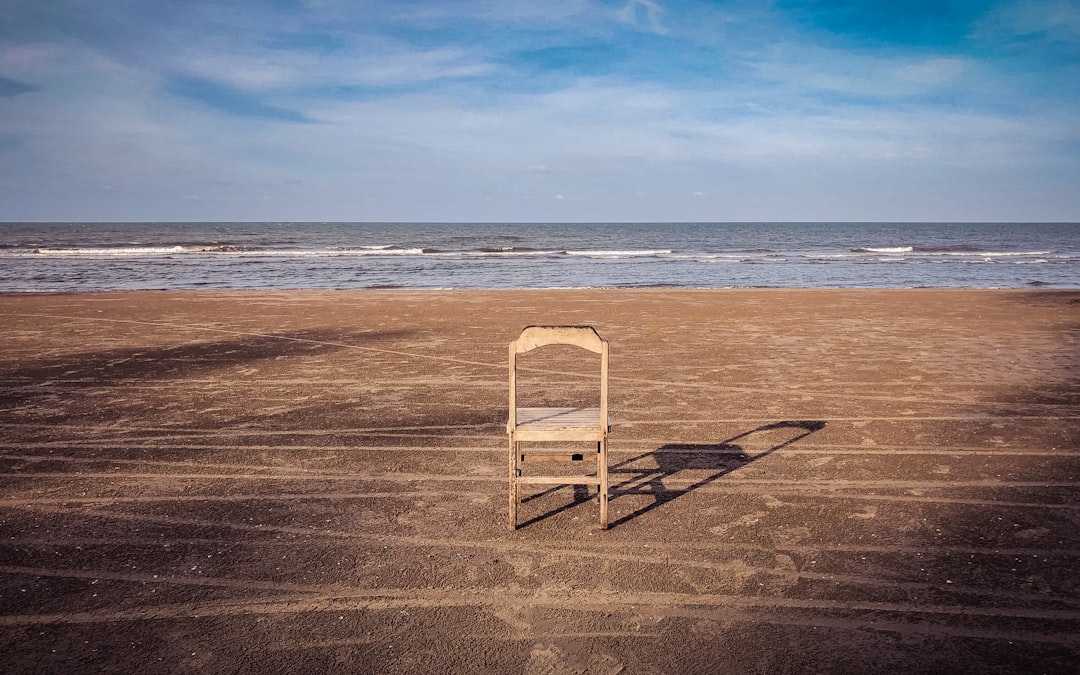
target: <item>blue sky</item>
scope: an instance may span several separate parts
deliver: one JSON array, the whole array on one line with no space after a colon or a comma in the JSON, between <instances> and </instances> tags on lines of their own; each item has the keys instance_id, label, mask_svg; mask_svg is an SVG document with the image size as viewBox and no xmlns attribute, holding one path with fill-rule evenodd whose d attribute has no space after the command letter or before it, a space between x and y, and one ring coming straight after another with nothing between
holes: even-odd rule
<instances>
[{"instance_id":1,"label":"blue sky","mask_svg":"<svg viewBox=\"0 0 1080 675\"><path fill-rule=\"evenodd\" d=\"M2 0L0 7L0 220L577 221L1080 220L1080 1L852 0L697 1L651 0L454 0L270 0L166 3L131 0Z\"/></svg>"}]
</instances>

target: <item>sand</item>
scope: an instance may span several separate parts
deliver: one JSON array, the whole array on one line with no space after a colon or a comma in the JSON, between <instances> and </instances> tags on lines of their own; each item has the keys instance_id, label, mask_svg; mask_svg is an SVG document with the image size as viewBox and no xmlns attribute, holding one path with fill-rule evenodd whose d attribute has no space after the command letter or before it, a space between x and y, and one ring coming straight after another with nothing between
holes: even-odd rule
<instances>
[{"instance_id":1,"label":"sand","mask_svg":"<svg viewBox=\"0 0 1080 675\"><path fill-rule=\"evenodd\" d=\"M1073 672L1080 656L1080 292L1037 290L661 290L114 293L0 296L0 649L6 671L641 673L830 671ZM522 504L520 530L506 529L506 344L529 323L592 324L611 345L611 530L599 531L597 500L568 487L539 493ZM555 380L540 396L577 388L580 370L559 353L531 374Z\"/></svg>"}]
</instances>

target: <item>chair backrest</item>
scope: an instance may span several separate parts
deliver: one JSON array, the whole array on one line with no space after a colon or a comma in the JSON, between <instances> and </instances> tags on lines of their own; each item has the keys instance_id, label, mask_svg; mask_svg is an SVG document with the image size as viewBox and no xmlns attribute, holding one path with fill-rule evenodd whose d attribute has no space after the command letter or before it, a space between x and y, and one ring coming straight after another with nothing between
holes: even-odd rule
<instances>
[{"instance_id":1,"label":"chair backrest","mask_svg":"<svg viewBox=\"0 0 1080 675\"><path fill-rule=\"evenodd\" d=\"M608 391L608 343L600 337L592 326L527 326L509 346L509 411L511 427L516 419L516 384L517 356L547 345L570 345L579 347L600 355L600 420L602 429L607 429L608 421L607 407Z\"/></svg>"},{"instance_id":2,"label":"chair backrest","mask_svg":"<svg viewBox=\"0 0 1080 675\"><path fill-rule=\"evenodd\" d=\"M602 352L604 342L592 326L529 326L524 328L518 338L513 342L515 353L521 354L546 345L561 344L578 346L598 354Z\"/></svg>"}]
</instances>

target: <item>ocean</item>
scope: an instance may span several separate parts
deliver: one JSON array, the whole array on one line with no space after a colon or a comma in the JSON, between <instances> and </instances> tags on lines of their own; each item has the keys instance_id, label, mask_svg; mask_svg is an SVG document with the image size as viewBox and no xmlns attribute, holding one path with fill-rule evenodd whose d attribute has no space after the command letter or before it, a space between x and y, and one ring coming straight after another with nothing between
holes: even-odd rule
<instances>
[{"instance_id":1,"label":"ocean","mask_svg":"<svg viewBox=\"0 0 1080 675\"><path fill-rule=\"evenodd\" d=\"M0 223L0 292L76 292L124 290L259 289L519 289L603 287L976 288L1080 288L1080 223L679 223L485 224L469 223L258 223Z\"/></svg>"}]
</instances>

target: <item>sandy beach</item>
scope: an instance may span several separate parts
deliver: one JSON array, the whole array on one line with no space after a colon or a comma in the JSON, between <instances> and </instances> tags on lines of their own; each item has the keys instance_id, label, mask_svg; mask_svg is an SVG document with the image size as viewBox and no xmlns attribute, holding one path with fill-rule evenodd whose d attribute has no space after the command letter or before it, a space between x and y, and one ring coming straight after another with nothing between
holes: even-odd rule
<instances>
[{"instance_id":1,"label":"sandy beach","mask_svg":"<svg viewBox=\"0 0 1080 675\"><path fill-rule=\"evenodd\" d=\"M1037 290L597 290L548 291L376 291L164 292L1 296L0 303L0 646L6 671L666 673L679 672L1076 672L1080 642L1080 292ZM590 324L611 344L611 530L598 530L596 500L571 488L539 491L521 506L519 530L506 529L506 345L528 324ZM561 388L579 380L560 354L546 373Z\"/></svg>"}]
</instances>

